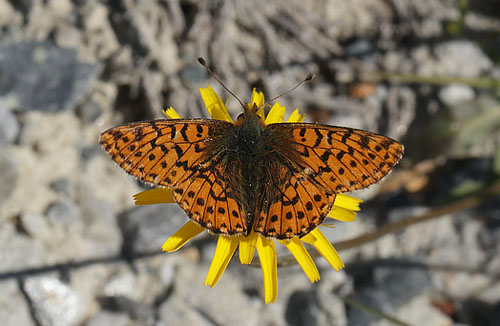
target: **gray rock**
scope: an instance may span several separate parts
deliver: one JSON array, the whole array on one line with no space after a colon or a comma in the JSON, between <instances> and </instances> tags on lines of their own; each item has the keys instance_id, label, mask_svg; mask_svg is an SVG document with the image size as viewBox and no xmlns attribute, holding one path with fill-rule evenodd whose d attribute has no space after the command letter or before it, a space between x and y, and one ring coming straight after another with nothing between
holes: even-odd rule
<instances>
[{"instance_id":1,"label":"gray rock","mask_svg":"<svg viewBox=\"0 0 500 326\"><path fill-rule=\"evenodd\" d=\"M61 226L70 226L78 222L80 214L78 206L72 201L68 199L66 200L55 202L49 205L46 213L48 218L52 225Z\"/></svg>"},{"instance_id":2,"label":"gray rock","mask_svg":"<svg viewBox=\"0 0 500 326\"><path fill-rule=\"evenodd\" d=\"M51 189L59 193L65 194L69 194L69 193L71 186L71 181L66 178L62 178L57 180L56 180L50 184Z\"/></svg>"},{"instance_id":3,"label":"gray rock","mask_svg":"<svg viewBox=\"0 0 500 326\"><path fill-rule=\"evenodd\" d=\"M439 98L444 104L448 106L452 106L466 102L470 102L475 98L475 94L473 89L469 86L456 84L451 84L453 85L448 85L441 88L439 92Z\"/></svg>"},{"instance_id":4,"label":"gray rock","mask_svg":"<svg viewBox=\"0 0 500 326\"><path fill-rule=\"evenodd\" d=\"M102 256L113 254L117 254L120 250L122 243L122 234L117 222L115 209L107 202L95 195L89 187L80 184L78 195L78 202L82 219L85 225L84 236L89 248L93 248L94 255Z\"/></svg>"},{"instance_id":5,"label":"gray rock","mask_svg":"<svg viewBox=\"0 0 500 326\"><path fill-rule=\"evenodd\" d=\"M80 325L87 317L90 307L88 301L84 299L82 295L57 279L52 277L42 277L38 278L31 278L25 281L24 285L24 289L31 303L35 317L39 324L43 326L65 326Z\"/></svg>"},{"instance_id":6,"label":"gray rock","mask_svg":"<svg viewBox=\"0 0 500 326\"><path fill-rule=\"evenodd\" d=\"M4 222L0 224L0 251L1 255L0 272L6 272L21 271L24 269L32 267L38 267L47 261L47 253L44 247L37 242L23 234L17 233L13 224L9 222Z\"/></svg>"},{"instance_id":7,"label":"gray rock","mask_svg":"<svg viewBox=\"0 0 500 326\"><path fill-rule=\"evenodd\" d=\"M475 77L486 71L490 70L493 66L491 59L487 57L480 47L475 42L463 40L464 41L451 41L441 44L434 49L442 69L446 75L456 75L464 77Z\"/></svg>"},{"instance_id":8,"label":"gray rock","mask_svg":"<svg viewBox=\"0 0 500 326\"><path fill-rule=\"evenodd\" d=\"M285 312L285 318L287 321L288 325L294 326L305 325L326 325L327 321L326 316L319 305L317 299L312 291L295 291L288 299L287 306Z\"/></svg>"},{"instance_id":9,"label":"gray rock","mask_svg":"<svg viewBox=\"0 0 500 326\"><path fill-rule=\"evenodd\" d=\"M130 319L126 313L117 313L104 311L100 311L95 315L87 322L86 326L111 326L109 325L118 326L126 326L130 324Z\"/></svg>"},{"instance_id":10,"label":"gray rock","mask_svg":"<svg viewBox=\"0 0 500 326\"><path fill-rule=\"evenodd\" d=\"M103 112L105 112L114 106L116 101L117 91L118 87L112 83L108 83L97 80L94 84L92 89L89 94L76 109L77 114L83 122L87 124L91 123L96 122L98 118L102 116Z\"/></svg>"},{"instance_id":11,"label":"gray rock","mask_svg":"<svg viewBox=\"0 0 500 326\"><path fill-rule=\"evenodd\" d=\"M13 112L9 110L9 109L5 103L5 101L0 99L0 145L13 143L15 141L20 130L20 126L19 122Z\"/></svg>"},{"instance_id":12,"label":"gray rock","mask_svg":"<svg viewBox=\"0 0 500 326\"><path fill-rule=\"evenodd\" d=\"M18 162L15 156L10 155L7 151L2 150L0 153L0 171L2 171L0 174L0 204L5 201L11 196L13 188L15 187L18 179Z\"/></svg>"},{"instance_id":13,"label":"gray rock","mask_svg":"<svg viewBox=\"0 0 500 326\"><path fill-rule=\"evenodd\" d=\"M98 65L85 63L79 61L75 50L67 48L59 48L48 42L19 42L19 43L0 44L0 73L2 77L0 81L0 97L6 97L16 102L21 109L51 111L68 110L74 108L75 104L86 91L97 76Z\"/></svg>"},{"instance_id":14,"label":"gray rock","mask_svg":"<svg viewBox=\"0 0 500 326\"><path fill-rule=\"evenodd\" d=\"M103 283L97 294L98 297L107 298L112 298L121 297L136 301L147 306L153 305L159 298L163 298L175 279L175 270L173 265L169 262L166 254L147 259L135 261L133 270L128 264L119 267Z\"/></svg>"},{"instance_id":15,"label":"gray rock","mask_svg":"<svg viewBox=\"0 0 500 326\"><path fill-rule=\"evenodd\" d=\"M121 228L124 235L125 251L130 254L151 251L159 251L162 245L167 239L171 235L189 220L184 212L175 204L165 204L163 205L152 205L136 207L124 214L120 219Z\"/></svg>"},{"instance_id":16,"label":"gray rock","mask_svg":"<svg viewBox=\"0 0 500 326\"><path fill-rule=\"evenodd\" d=\"M18 286L16 280L9 280L0 282L0 303L0 319L3 325L27 325L25 326L35 325L35 323L31 317L28 304Z\"/></svg>"},{"instance_id":17,"label":"gray rock","mask_svg":"<svg viewBox=\"0 0 500 326\"><path fill-rule=\"evenodd\" d=\"M131 320L140 322L141 325L153 325L155 320L154 311L149 307L139 302L129 298L122 296L117 296L113 297L107 297L99 299L101 305L104 309L116 312L123 312L127 313Z\"/></svg>"},{"instance_id":18,"label":"gray rock","mask_svg":"<svg viewBox=\"0 0 500 326\"><path fill-rule=\"evenodd\" d=\"M20 215L20 222L23 230L30 236L34 238L43 239L47 239L50 235L50 229L45 217L39 214L29 213L24 213Z\"/></svg>"},{"instance_id":19,"label":"gray rock","mask_svg":"<svg viewBox=\"0 0 500 326\"><path fill-rule=\"evenodd\" d=\"M265 305L261 296L250 295L245 291L239 278L242 270L249 270L247 266L241 267L237 261L230 264L217 284L212 288L203 285L209 265L208 263L196 264L188 260L185 255L179 262L176 269L175 285L170 296L159 308L159 314L163 322L167 325L177 325L186 320L203 320L199 317L204 317L208 321L200 324L233 325L247 325L252 326L271 324L259 321L263 313L262 309ZM253 287L262 289L262 280L260 279L256 282L252 282ZM192 310L186 317L179 313L172 313L177 309L181 311ZM256 269L249 269L258 278L262 273ZM170 313L180 320L170 319ZM240 316L245 316L244 320Z\"/></svg>"},{"instance_id":20,"label":"gray rock","mask_svg":"<svg viewBox=\"0 0 500 326\"><path fill-rule=\"evenodd\" d=\"M376 50L374 46L371 42L366 39L360 39L355 41L347 47L345 51L347 55L356 57L362 59L363 59L374 54Z\"/></svg>"},{"instance_id":21,"label":"gray rock","mask_svg":"<svg viewBox=\"0 0 500 326\"><path fill-rule=\"evenodd\" d=\"M451 325L452 323L448 317L440 313L437 309L432 307L430 298L428 291L431 285L429 277L426 271L419 270L388 268L378 268L374 271L373 278L374 285L356 289L356 294L354 300L373 308L380 310L404 321L417 325ZM348 325L386 325L385 321L380 320L372 314L356 309L350 309L348 312Z\"/></svg>"},{"instance_id":22,"label":"gray rock","mask_svg":"<svg viewBox=\"0 0 500 326\"><path fill-rule=\"evenodd\" d=\"M426 45L416 48L412 52L412 60L417 69L417 73L425 75L433 75L454 76L468 78L476 77L492 69L493 65L492 61L490 60L476 43L466 40L459 41L450 41L444 42L431 49Z\"/></svg>"},{"instance_id":23,"label":"gray rock","mask_svg":"<svg viewBox=\"0 0 500 326\"><path fill-rule=\"evenodd\" d=\"M177 297L173 297L167 301L162 304L159 308L159 318L163 321L165 325L207 325L205 326L214 325L218 325L198 311L181 299Z\"/></svg>"},{"instance_id":24,"label":"gray rock","mask_svg":"<svg viewBox=\"0 0 500 326\"><path fill-rule=\"evenodd\" d=\"M91 123L97 120L102 114L103 110L98 103L97 103L91 99L87 101L86 100L85 104L77 107L77 113L80 118L86 123Z\"/></svg>"}]
</instances>

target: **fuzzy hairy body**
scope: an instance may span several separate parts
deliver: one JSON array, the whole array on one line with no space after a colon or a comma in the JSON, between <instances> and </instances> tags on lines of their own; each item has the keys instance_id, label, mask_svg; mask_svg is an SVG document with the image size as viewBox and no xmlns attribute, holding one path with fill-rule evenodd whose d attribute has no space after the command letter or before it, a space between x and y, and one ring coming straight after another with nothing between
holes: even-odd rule
<instances>
[{"instance_id":1,"label":"fuzzy hairy body","mask_svg":"<svg viewBox=\"0 0 500 326\"><path fill-rule=\"evenodd\" d=\"M269 206L282 198L276 191L276 187L282 187L287 180L287 173L283 173L283 165L296 166L291 159L300 160L291 145L291 135L282 130L270 128L264 124L261 118L251 110L247 110L234 124L228 124L223 131L219 130L210 141L206 155L217 158L218 162L226 173L223 180L235 191L227 196L233 196L243 208L246 217L247 233L251 230L255 217L261 212L267 212Z\"/></svg>"}]
</instances>

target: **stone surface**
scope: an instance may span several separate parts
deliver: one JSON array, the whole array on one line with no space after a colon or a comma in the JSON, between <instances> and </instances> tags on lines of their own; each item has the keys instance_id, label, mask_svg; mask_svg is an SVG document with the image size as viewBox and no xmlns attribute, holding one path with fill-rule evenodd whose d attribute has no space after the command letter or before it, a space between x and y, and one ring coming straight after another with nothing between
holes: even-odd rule
<instances>
[{"instance_id":1,"label":"stone surface","mask_svg":"<svg viewBox=\"0 0 500 326\"><path fill-rule=\"evenodd\" d=\"M171 235L181 227L187 220L186 216L180 208L176 205L168 204L156 205L135 207L120 217L120 223L124 236L124 242L125 250L131 254L158 250L167 239Z\"/></svg>"},{"instance_id":2,"label":"stone surface","mask_svg":"<svg viewBox=\"0 0 500 326\"><path fill-rule=\"evenodd\" d=\"M3 77L0 81L0 97L13 101L23 110L37 110L48 111L69 110L74 108L75 104L88 88L90 83L95 79L98 69L98 65L79 62L75 50L55 47L48 42L19 42L0 45L0 71Z\"/></svg>"},{"instance_id":3,"label":"stone surface","mask_svg":"<svg viewBox=\"0 0 500 326\"><path fill-rule=\"evenodd\" d=\"M86 326L111 326L109 325L118 326L127 326L131 323L130 319L126 313L118 313L102 311L93 316L86 324Z\"/></svg>"},{"instance_id":4,"label":"stone surface","mask_svg":"<svg viewBox=\"0 0 500 326\"><path fill-rule=\"evenodd\" d=\"M413 58L419 62L418 69L419 74L430 76L449 76L469 78L476 77L492 68L492 62L478 46L474 42L462 40L464 41L452 41L444 42L436 46L432 54L428 47L424 47L416 48L413 52Z\"/></svg>"},{"instance_id":5,"label":"stone surface","mask_svg":"<svg viewBox=\"0 0 500 326\"><path fill-rule=\"evenodd\" d=\"M20 130L20 125L15 115L9 108L5 100L0 99L0 146L13 143L16 139Z\"/></svg>"},{"instance_id":6,"label":"stone surface","mask_svg":"<svg viewBox=\"0 0 500 326\"><path fill-rule=\"evenodd\" d=\"M175 325L217 325L217 323L211 320L198 311L181 299L176 297L174 297L164 302L159 308L159 313L160 319L165 326L170 324Z\"/></svg>"},{"instance_id":7,"label":"stone surface","mask_svg":"<svg viewBox=\"0 0 500 326\"><path fill-rule=\"evenodd\" d=\"M79 208L73 201L67 200L51 203L48 207L46 213L49 221L54 227L72 228L75 224L79 224L80 220L80 213Z\"/></svg>"},{"instance_id":8,"label":"stone surface","mask_svg":"<svg viewBox=\"0 0 500 326\"><path fill-rule=\"evenodd\" d=\"M278 100L288 108L286 116L296 107L307 114L306 121L365 129L403 140L408 153L389 179L354 194L366 200L355 222L320 228L334 244L449 204L463 185L479 190L499 173L491 168L499 138L495 124L499 102L491 89L459 85L437 85L397 79L397 74L498 79L497 37L500 22L490 1L470 2L462 21L456 0L412 0L295 1L242 0L209 2L199 1L119 1L109 5L101 1L42 0L0 0L0 288L0 320L14 325L170 325L174 324L229 325L384 325L388 323L348 306L339 296L348 296L416 325L450 325L450 319L433 306L434 298L448 298L456 324L492 324L498 314L499 227L498 206L495 201L484 202L483 206L416 225L340 253L347 269L336 273L322 257L315 258L322 280L312 285L298 265L278 269L279 289L277 303L265 305L261 269L240 265L236 254L215 288L203 286L218 240L204 232L176 253L159 253L162 243L189 219L175 204L133 208L133 194L143 190L139 182L114 164L97 143L102 131L120 124L162 116L161 109L171 105L184 117L209 117L197 89L211 85L225 102L230 97L195 60L203 55L218 77L245 102L254 86L269 98L293 86L311 72L318 77ZM233 98L226 103L233 118L241 114L241 106ZM415 190L403 190L413 178L425 179L425 186ZM360 97L352 90L367 84L374 89L367 98ZM445 133L445 151L434 140L434 133ZM279 260L288 251L278 243ZM450 144L462 144L450 154ZM437 131L427 132L433 122Z\"/></svg>"},{"instance_id":9,"label":"stone surface","mask_svg":"<svg viewBox=\"0 0 500 326\"><path fill-rule=\"evenodd\" d=\"M0 153L0 171L3 171L0 175L0 204L8 200L11 196L17 184L18 178L18 171L19 159L7 151L2 150ZM2 212L0 212L0 223L2 220Z\"/></svg>"},{"instance_id":10,"label":"stone surface","mask_svg":"<svg viewBox=\"0 0 500 326\"><path fill-rule=\"evenodd\" d=\"M39 267L48 261L47 252L44 247L40 245L40 242L30 238L28 236L17 233L13 224L7 221L5 221L0 223L0 273L9 272L21 271L27 268Z\"/></svg>"},{"instance_id":11,"label":"stone surface","mask_svg":"<svg viewBox=\"0 0 500 326\"><path fill-rule=\"evenodd\" d=\"M17 281L13 280L7 280L9 281L2 280L0 283L0 300L0 319L4 325L21 325L32 326L36 325L34 320L31 317L29 310L29 306L20 289L19 289Z\"/></svg>"},{"instance_id":12,"label":"stone surface","mask_svg":"<svg viewBox=\"0 0 500 326\"><path fill-rule=\"evenodd\" d=\"M377 268L374 274L375 285L357 289L355 299L363 304L389 314L405 322L413 323L416 325L453 325L453 321L441 313L431 305L431 299L427 292L430 286L430 281L429 276L426 272L417 270L412 270ZM359 325L389 325L388 320L378 320L378 318L366 312L351 307L348 311L348 324Z\"/></svg>"},{"instance_id":13,"label":"stone surface","mask_svg":"<svg viewBox=\"0 0 500 326\"><path fill-rule=\"evenodd\" d=\"M129 298L122 296L115 296L113 297L106 297L99 300L101 305L104 309L121 313L126 313L130 319L137 323L145 325L153 325L155 320L154 312L152 308L148 306Z\"/></svg>"},{"instance_id":14,"label":"stone surface","mask_svg":"<svg viewBox=\"0 0 500 326\"><path fill-rule=\"evenodd\" d=\"M39 214L29 213L23 213L20 217L20 223L22 228L27 234L33 238L45 239L49 238L51 233L50 230L50 226L49 226L45 216Z\"/></svg>"},{"instance_id":15,"label":"stone surface","mask_svg":"<svg viewBox=\"0 0 500 326\"><path fill-rule=\"evenodd\" d=\"M259 293L259 298L248 295L243 289L239 278L235 277L240 273L241 268L236 261L233 262L234 268L229 267L217 284L212 288L205 286L201 286L204 282L205 276L208 270L209 263L204 263L200 265L195 265L184 257L182 261L180 259L176 265L177 271L174 283L175 285L172 292L172 297L175 297L208 320L215 324L234 325L232 324L253 325L262 325L260 314L267 315L267 313L263 312L264 304ZM252 286L260 290L262 282L259 278L261 272L255 268L250 271L253 276L249 280L253 282ZM167 308L170 302L169 298L162 307L170 312L172 308ZM198 318L197 314L190 314L189 318ZM278 315L273 318L281 321L283 317ZM238 313L231 313L227 307L231 307L231 311L238 311ZM179 304L177 300L173 300L172 304ZM168 318L163 321L168 323ZM166 313L162 317L167 318ZM245 316L244 320L240 316ZM259 283L253 283L254 280ZM217 298L215 304L214 298Z\"/></svg>"},{"instance_id":16,"label":"stone surface","mask_svg":"<svg viewBox=\"0 0 500 326\"><path fill-rule=\"evenodd\" d=\"M443 87L440 91L439 96L441 100L445 104L449 106L453 106L465 102L469 102L473 100L475 96L474 91L472 88L464 85L460 85L450 85Z\"/></svg>"},{"instance_id":17,"label":"stone surface","mask_svg":"<svg viewBox=\"0 0 500 326\"><path fill-rule=\"evenodd\" d=\"M30 301L33 308L34 315L39 324L43 326L56 326L60 325L68 326L81 324L87 316L89 306L89 302L77 292L72 289L67 285L55 278L51 277L43 277L39 278L31 278L25 281L24 285L24 289Z\"/></svg>"}]
</instances>

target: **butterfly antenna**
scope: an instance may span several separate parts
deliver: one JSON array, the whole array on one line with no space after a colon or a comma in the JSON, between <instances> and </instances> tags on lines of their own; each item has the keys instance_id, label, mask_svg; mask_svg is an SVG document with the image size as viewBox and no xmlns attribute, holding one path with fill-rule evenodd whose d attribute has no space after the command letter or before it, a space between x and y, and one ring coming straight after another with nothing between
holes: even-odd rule
<instances>
[{"instance_id":1,"label":"butterfly antenna","mask_svg":"<svg viewBox=\"0 0 500 326\"><path fill-rule=\"evenodd\" d=\"M198 61L201 65L205 67L209 74L228 92L235 98L237 99L237 100L243 108L245 107L242 101L230 90L220 81L208 66L204 58L200 57L197 57Z\"/></svg>"},{"instance_id":2,"label":"butterfly antenna","mask_svg":"<svg viewBox=\"0 0 500 326\"><path fill-rule=\"evenodd\" d=\"M309 74L300 82L297 85L290 89L284 92L277 96L276 96L269 100L264 103L261 107L268 105L272 102L281 97L290 93L302 85L303 83L308 82L315 78L315 74Z\"/></svg>"}]
</instances>

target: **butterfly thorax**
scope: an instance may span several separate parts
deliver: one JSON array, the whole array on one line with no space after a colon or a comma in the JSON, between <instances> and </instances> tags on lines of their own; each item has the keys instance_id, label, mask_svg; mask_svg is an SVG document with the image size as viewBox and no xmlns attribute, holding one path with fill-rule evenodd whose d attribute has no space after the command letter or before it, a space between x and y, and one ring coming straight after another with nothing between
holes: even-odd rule
<instances>
[{"instance_id":1,"label":"butterfly thorax","mask_svg":"<svg viewBox=\"0 0 500 326\"><path fill-rule=\"evenodd\" d=\"M275 128L267 128L261 117L256 114L255 109L246 109L244 113L240 115L235 123L218 136L214 143L218 144L211 154L218 157L227 174L224 176L225 180L235 192L227 196L234 196L241 205L246 214L247 230L251 230L255 215L259 212L266 211L270 205L280 199L277 193L273 189L289 179L281 173L285 155L282 155L283 151L290 151L290 135Z\"/></svg>"}]
</instances>

